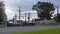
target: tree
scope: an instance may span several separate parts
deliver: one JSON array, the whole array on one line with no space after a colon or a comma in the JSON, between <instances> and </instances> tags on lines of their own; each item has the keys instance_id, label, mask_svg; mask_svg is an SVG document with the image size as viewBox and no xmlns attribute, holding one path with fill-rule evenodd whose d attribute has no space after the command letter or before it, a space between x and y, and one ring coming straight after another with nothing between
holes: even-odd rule
<instances>
[{"instance_id":1,"label":"tree","mask_svg":"<svg viewBox=\"0 0 60 34\"><path fill-rule=\"evenodd\" d=\"M54 21L55 20L58 22L60 22L60 14L58 14L54 17Z\"/></svg>"},{"instance_id":2,"label":"tree","mask_svg":"<svg viewBox=\"0 0 60 34\"><path fill-rule=\"evenodd\" d=\"M39 2L35 5L33 5L32 9L37 11L38 16L39 18L44 20L46 17L47 20L51 19L52 14L53 14L55 9L53 4L48 2L43 2L37 1Z\"/></svg>"},{"instance_id":3,"label":"tree","mask_svg":"<svg viewBox=\"0 0 60 34\"><path fill-rule=\"evenodd\" d=\"M7 20L7 17L5 13L5 5L3 1L0 1L0 23L3 21Z\"/></svg>"}]
</instances>

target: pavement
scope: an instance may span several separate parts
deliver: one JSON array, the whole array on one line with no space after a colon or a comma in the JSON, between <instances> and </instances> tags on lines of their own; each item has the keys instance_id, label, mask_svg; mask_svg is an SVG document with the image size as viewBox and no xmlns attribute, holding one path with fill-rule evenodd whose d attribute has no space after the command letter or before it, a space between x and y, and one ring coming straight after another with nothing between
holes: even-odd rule
<instances>
[{"instance_id":1,"label":"pavement","mask_svg":"<svg viewBox=\"0 0 60 34\"><path fill-rule=\"evenodd\" d=\"M13 32L23 32L28 31L39 30L47 29L52 28L60 28L60 25L39 25L37 26L24 26L14 27L10 27L0 28L0 34L13 34Z\"/></svg>"}]
</instances>

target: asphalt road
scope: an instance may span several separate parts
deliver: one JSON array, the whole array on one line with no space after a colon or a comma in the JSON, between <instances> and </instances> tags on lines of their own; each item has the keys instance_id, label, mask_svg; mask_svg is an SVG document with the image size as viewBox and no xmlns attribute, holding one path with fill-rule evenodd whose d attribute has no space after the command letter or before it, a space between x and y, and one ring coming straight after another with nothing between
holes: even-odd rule
<instances>
[{"instance_id":1,"label":"asphalt road","mask_svg":"<svg viewBox=\"0 0 60 34\"><path fill-rule=\"evenodd\" d=\"M60 28L60 25L41 25L37 26L26 26L14 27L10 27L0 28L0 34L12 34L14 32L22 32L35 30L39 30L51 28Z\"/></svg>"}]
</instances>

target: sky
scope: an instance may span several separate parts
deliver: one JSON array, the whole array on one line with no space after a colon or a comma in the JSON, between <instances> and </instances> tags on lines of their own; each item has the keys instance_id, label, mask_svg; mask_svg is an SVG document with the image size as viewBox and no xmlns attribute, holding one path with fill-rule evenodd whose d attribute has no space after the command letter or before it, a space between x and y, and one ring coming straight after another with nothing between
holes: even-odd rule
<instances>
[{"instance_id":1,"label":"sky","mask_svg":"<svg viewBox=\"0 0 60 34\"><path fill-rule=\"evenodd\" d=\"M54 4L54 6L60 6L60 0L1 0L4 1L5 4L5 11L7 15L9 21L9 19L12 19L15 14L15 13L18 15L18 10L19 8L18 7L21 7L21 13L25 14L24 13L29 13L30 12L30 13L38 13L35 11L32 10L32 6L35 5L38 1L41 1L41 2L50 2ZM35 17L38 16L36 15ZM55 13L57 13L55 12ZM56 10L55 10L56 11ZM33 16L33 15L32 15Z\"/></svg>"}]
</instances>

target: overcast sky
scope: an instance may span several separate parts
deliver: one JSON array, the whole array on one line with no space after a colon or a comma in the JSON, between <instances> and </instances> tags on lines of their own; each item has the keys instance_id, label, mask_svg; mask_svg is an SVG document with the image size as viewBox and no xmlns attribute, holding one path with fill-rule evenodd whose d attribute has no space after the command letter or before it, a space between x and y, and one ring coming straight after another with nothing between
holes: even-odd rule
<instances>
[{"instance_id":1,"label":"overcast sky","mask_svg":"<svg viewBox=\"0 0 60 34\"><path fill-rule=\"evenodd\" d=\"M31 12L32 13L33 12L32 7L32 6L38 2L38 1L45 2L50 2L54 4L56 6L60 6L60 0L3 0L5 4L6 12L6 13L8 17L8 19L10 19L14 16L15 12L18 12L18 7L20 6L21 7L21 11L24 13L27 12ZM36 11L35 12L36 14Z\"/></svg>"}]
</instances>

